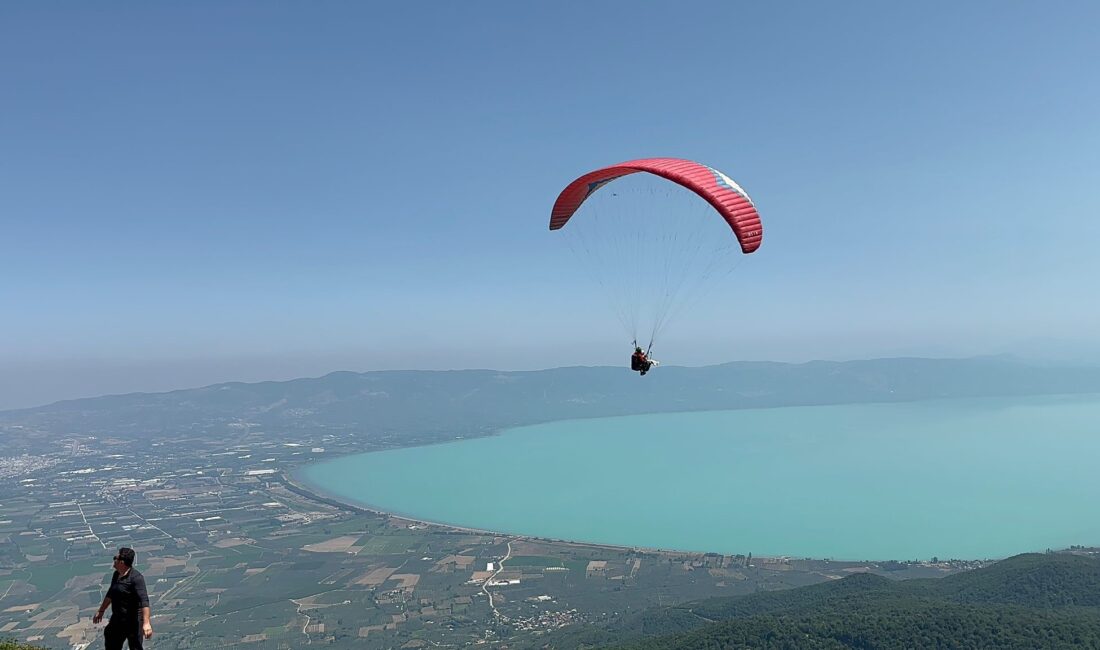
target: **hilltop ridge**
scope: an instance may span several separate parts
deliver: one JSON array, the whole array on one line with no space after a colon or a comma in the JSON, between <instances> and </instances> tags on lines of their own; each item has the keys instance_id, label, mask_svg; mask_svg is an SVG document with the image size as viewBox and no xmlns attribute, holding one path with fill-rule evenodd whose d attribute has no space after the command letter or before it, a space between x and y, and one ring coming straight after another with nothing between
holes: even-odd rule
<instances>
[{"instance_id":1,"label":"hilltop ridge","mask_svg":"<svg viewBox=\"0 0 1100 650\"><path fill-rule=\"evenodd\" d=\"M674 650L704 647L733 648L850 648L895 647L1009 648L1100 647L1100 558L1070 553L1029 554L1014 556L982 568L933 579L892 580L881 575L857 573L838 580L787 590L718 598L647 610L621 619L605 628L586 627L558 632L539 643L561 650L596 647L626 650Z\"/></svg>"},{"instance_id":2,"label":"hilltop ridge","mask_svg":"<svg viewBox=\"0 0 1100 650\"><path fill-rule=\"evenodd\" d=\"M190 431L237 422L288 430L350 428L372 435L432 437L438 435L479 436L507 427L557 420L645 413L983 397L1100 392L1100 366L1068 365L1034 365L1008 357L980 357L967 359L896 358L839 362L819 361L797 364L773 362L733 362L701 368L665 366L643 378L620 367L573 367L531 371L498 371L492 370L332 372L322 377L252 383L231 382L161 393L137 393L70 400L34 408L0 412L0 427L17 426L92 435L108 431L123 439L157 432Z\"/></svg>"}]
</instances>

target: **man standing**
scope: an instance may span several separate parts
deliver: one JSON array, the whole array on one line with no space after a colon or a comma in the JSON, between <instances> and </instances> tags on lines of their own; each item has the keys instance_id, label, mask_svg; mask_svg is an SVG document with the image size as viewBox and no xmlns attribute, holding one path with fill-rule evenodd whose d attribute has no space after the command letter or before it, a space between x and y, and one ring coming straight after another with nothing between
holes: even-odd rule
<instances>
[{"instance_id":1,"label":"man standing","mask_svg":"<svg viewBox=\"0 0 1100 650\"><path fill-rule=\"evenodd\" d=\"M113 559L114 569L109 589L98 611L93 618L93 623L100 623L107 607L111 605L111 617L104 631L106 650L122 650L123 642L127 640L129 650L143 650L143 639L150 639L153 634L150 618L150 609L144 576L132 567L135 557L135 550L123 546Z\"/></svg>"}]
</instances>

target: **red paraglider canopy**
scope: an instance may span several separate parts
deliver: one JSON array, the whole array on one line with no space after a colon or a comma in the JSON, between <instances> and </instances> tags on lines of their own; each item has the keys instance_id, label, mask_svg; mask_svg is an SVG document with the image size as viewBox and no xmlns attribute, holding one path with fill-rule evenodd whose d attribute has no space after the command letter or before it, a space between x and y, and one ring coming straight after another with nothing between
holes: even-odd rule
<instances>
[{"instance_id":1,"label":"red paraglider canopy","mask_svg":"<svg viewBox=\"0 0 1100 650\"><path fill-rule=\"evenodd\" d=\"M586 199L602 186L620 177L639 172L647 172L667 179L689 189L710 203L731 227L740 244L743 254L751 253L759 247L762 237L762 226L759 215L751 199L741 187L726 175L710 167L687 160L671 158L651 158L630 161L597 170L584 175L570 183L560 194L554 205L549 226L552 231L562 228Z\"/></svg>"}]
</instances>

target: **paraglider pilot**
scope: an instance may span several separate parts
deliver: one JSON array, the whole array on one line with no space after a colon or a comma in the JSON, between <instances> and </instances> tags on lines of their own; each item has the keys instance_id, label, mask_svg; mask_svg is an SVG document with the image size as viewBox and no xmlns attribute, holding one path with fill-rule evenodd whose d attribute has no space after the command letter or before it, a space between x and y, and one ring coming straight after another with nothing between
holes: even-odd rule
<instances>
[{"instance_id":1,"label":"paraglider pilot","mask_svg":"<svg viewBox=\"0 0 1100 650\"><path fill-rule=\"evenodd\" d=\"M631 358L631 370L639 372L642 377L653 367L659 365L658 361L648 359L646 352L643 351L641 347L637 346Z\"/></svg>"}]
</instances>

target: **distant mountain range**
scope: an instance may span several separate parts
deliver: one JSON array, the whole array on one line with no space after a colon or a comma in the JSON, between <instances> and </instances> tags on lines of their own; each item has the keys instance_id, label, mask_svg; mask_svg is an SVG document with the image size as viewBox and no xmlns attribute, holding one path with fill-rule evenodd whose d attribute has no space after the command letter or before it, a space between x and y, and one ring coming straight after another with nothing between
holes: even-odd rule
<instances>
[{"instance_id":1,"label":"distant mountain range","mask_svg":"<svg viewBox=\"0 0 1100 650\"><path fill-rule=\"evenodd\" d=\"M860 573L835 581L800 588L687 603L626 616L606 627L587 626L568 628L537 640L531 647L573 650L584 648L614 648L644 650L819 648L823 649L876 648L1100 648L1100 558L1067 553L1017 555L987 567L940 578L896 581L869 573Z\"/></svg>"},{"instance_id":2,"label":"distant mountain range","mask_svg":"<svg viewBox=\"0 0 1100 650\"><path fill-rule=\"evenodd\" d=\"M232 383L154 394L139 393L65 401L42 407L0 412L0 427L16 426L75 434L109 434L117 437L144 436L154 432L193 431L244 421L267 430L341 429L388 436L481 436L504 427L565 419L661 412L920 400L940 398L1085 393L1100 393L1100 366L1033 364L1006 356L960 359L893 358L861 361L804 363L740 362L697 368L663 366L644 377L620 367L574 367L522 372L502 372L493 370L337 372L321 377L280 382Z\"/></svg>"}]
</instances>

